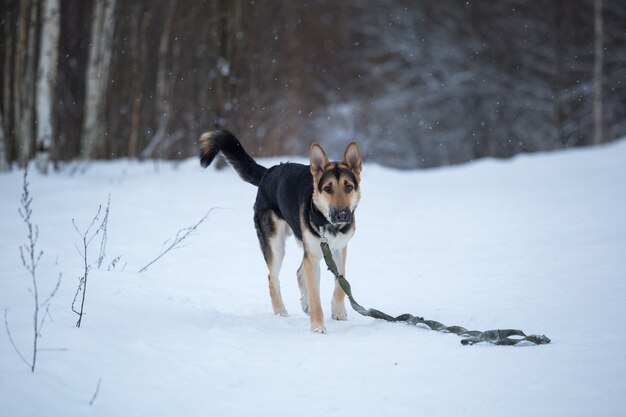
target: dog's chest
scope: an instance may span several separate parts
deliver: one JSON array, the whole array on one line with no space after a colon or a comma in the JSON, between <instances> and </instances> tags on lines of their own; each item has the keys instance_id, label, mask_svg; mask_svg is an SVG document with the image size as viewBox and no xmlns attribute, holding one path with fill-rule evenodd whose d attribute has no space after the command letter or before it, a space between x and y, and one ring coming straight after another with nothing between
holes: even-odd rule
<instances>
[{"instance_id":1,"label":"dog's chest","mask_svg":"<svg viewBox=\"0 0 626 417\"><path fill-rule=\"evenodd\" d=\"M340 250L344 248L352 237L354 233L354 228L352 228L346 233L342 233L340 232L334 235L332 234L327 234L326 236L330 249L334 251Z\"/></svg>"},{"instance_id":2,"label":"dog's chest","mask_svg":"<svg viewBox=\"0 0 626 417\"><path fill-rule=\"evenodd\" d=\"M335 234L328 233L324 233L324 235L332 252L336 252L344 249L354 234L355 229L353 227L345 233L339 232ZM321 238L309 232L303 233L304 243L308 252L313 253L320 259L323 257L320 245L321 243Z\"/></svg>"}]
</instances>

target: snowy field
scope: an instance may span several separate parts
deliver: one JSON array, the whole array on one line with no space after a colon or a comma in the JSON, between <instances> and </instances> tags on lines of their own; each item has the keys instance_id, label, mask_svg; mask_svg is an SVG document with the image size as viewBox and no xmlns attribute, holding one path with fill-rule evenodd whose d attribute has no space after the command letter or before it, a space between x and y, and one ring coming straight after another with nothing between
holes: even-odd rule
<instances>
[{"instance_id":1,"label":"snowy field","mask_svg":"<svg viewBox=\"0 0 626 417\"><path fill-rule=\"evenodd\" d=\"M39 268L40 291L51 290L60 271L64 275L42 335L36 372L32 374L13 350L4 329L0 329L0 416L395 416L624 416L626 401L626 141L607 146L556 153L520 156L508 161L484 160L467 165L423 171L398 171L366 163L363 173L363 197L357 212L357 232L349 246L347 274L359 303L393 314L408 312L473 329L514 328L551 337L551 345L502 347L484 344L463 347L458 336L360 317L348 307L349 322L330 321L331 274L322 276L322 294L328 335L311 334L307 316L301 311L295 274L302 253L291 238L280 281L290 317L273 317L267 286L267 274L253 227L252 209L256 188L240 180L232 169L202 171L196 158L179 164L122 162L93 163L84 173L65 171L44 177L30 170L34 222L40 227L40 247L45 252ZM26 229L17 212L21 190L21 171L0 175L0 309L7 309L14 341L28 356L32 345L32 299L29 276L21 264L18 246L26 241ZM82 328L74 327L77 317L70 309L83 263L75 248L80 239L70 222L85 228L110 192L111 200L106 258L100 270L94 267L89 277ZM212 207L218 207L185 243L141 273L136 272L161 251L163 242L202 217ZM90 247L90 261L95 264L99 238ZM107 268L119 256L116 268Z\"/></svg>"}]
</instances>

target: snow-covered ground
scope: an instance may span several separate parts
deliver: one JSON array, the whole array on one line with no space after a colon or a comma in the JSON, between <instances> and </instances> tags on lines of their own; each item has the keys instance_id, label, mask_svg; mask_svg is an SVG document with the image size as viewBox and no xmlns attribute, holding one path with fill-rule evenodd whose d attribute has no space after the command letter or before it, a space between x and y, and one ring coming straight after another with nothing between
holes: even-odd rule
<instances>
[{"instance_id":1,"label":"snow-covered ground","mask_svg":"<svg viewBox=\"0 0 626 417\"><path fill-rule=\"evenodd\" d=\"M241 181L232 169L203 171L195 159L178 164L121 162L94 163L83 173L61 172L44 177L30 170L34 222L39 226L41 248L45 251L38 274L42 291L51 289L60 271L64 277L42 334L36 372L32 375L13 350L4 329L0 329L0 416L383 416L620 416L626 408L626 141L606 146L558 153L519 156L507 161L485 160L462 166L424 171L398 171L366 163L363 174L363 198L357 211L358 231L349 246L347 274L358 302L394 314L408 312L473 329L517 328L551 337L552 344L535 347L461 346L459 336L364 318L349 309L349 322L330 321L331 274L326 272L321 280L328 335L311 334L307 316L300 309L295 273L300 260L300 248L290 239L282 274L282 291L290 317L273 317L267 286L266 272L252 223L252 209L256 188ZM20 261L18 246L26 241L25 227L17 212L21 190L21 172L0 175L0 309L6 309L15 343L28 355L32 344L32 301L29 278ZM110 192L111 200L106 261L90 273L82 328L78 329L70 307L81 272L81 260L74 246L80 241L71 221L85 228ZM160 252L163 242L202 217L212 207L218 207L181 248L169 253L143 273L136 272ZM99 238L92 243L90 257L95 262ZM116 257L121 257L114 270L106 269ZM90 407L99 380L100 390Z\"/></svg>"}]
</instances>

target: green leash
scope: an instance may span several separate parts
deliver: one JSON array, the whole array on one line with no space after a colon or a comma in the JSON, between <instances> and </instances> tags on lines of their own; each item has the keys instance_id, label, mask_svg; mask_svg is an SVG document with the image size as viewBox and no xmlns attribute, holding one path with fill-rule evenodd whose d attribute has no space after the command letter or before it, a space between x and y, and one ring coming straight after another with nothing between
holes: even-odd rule
<instances>
[{"instance_id":1,"label":"green leash","mask_svg":"<svg viewBox=\"0 0 626 417\"><path fill-rule=\"evenodd\" d=\"M340 286L348 297L353 309L361 315L384 320L391 322L406 322L414 325L423 324L433 330L448 333L453 333L464 338L460 341L464 345L471 345L482 342L488 342L497 345L516 345L522 342L529 342L533 344L538 345L550 343L550 339L544 335L526 335L522 330L508 329L489 330L483 332L475 330L470 331L460 326L446 326L439 322L432 320L426 320L422 317L414 316L410 314L404 314L394 317L375 309L367 309L358 304L352 296L351 287L348 281L338 271L336 264L333 259L331 251L326 240L322 238L321 247L326 264L328 268L335 276Z\"/></svg>"}]
</instances>

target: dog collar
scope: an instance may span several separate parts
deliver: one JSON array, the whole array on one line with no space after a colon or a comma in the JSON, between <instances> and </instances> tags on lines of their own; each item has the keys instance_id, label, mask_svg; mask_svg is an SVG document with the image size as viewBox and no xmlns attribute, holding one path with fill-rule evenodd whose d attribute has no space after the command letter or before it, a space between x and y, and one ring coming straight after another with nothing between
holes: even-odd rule
<instances>
[{"instance_id":1,"label":"dog collar","mask_svg":"<svg viewBox=\"0 0 626 417\"><path fill-rule=\"evenodd\" d=\"M324 240L328 234L335 236L338 232L346 233L352 225L352 222L342 225L334 225L316 208L311 198L310 204L309 221L310 227L318 236Z\"/></svg>"},{"instance_id":2,"label":"dog collar","mask_svg":"<svg viewBox=\"0 0 626 417\"><path fill-rule=\"evenodd\" d=\"M317 209L313 203L311 198L310 205L310 210L309 214L310 222L317 230L316 230L320 236L323 235L323 230L326 226L330 224L327 218Z\"/></svg>"}]
</instances>

